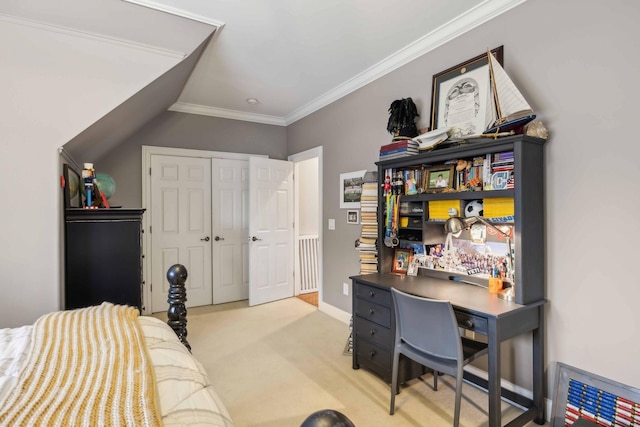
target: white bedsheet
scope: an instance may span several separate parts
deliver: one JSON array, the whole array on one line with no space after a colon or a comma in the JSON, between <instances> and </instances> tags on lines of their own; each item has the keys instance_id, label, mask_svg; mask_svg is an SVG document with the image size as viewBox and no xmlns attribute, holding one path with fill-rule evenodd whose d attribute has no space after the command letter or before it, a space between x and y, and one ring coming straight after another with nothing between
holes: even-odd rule
<instances>
[{"instance_id":1,"label":"white bedsheet","mask_svg":"<svg viewBox=\"0 0 640 427\"><path fill-rule=\"evenodd\" d=\"M213 388L203 367L180 342L171 328L159 319L143 316L138 318L144 334L154 371L162 420L165 426L201 426L232 427L233 423L222 401ZM4 399L5 394L14 386L30 348L32 325L9 329L0 329L0 402Z\"/></svg>"}]
</instances>

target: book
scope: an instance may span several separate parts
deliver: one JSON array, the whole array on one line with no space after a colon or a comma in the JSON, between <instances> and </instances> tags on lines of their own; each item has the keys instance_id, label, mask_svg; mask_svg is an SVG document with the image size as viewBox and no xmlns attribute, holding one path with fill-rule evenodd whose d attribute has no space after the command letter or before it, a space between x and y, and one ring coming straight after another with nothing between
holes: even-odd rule
<instances>
[{"instance_id":1,"label":"book","mask_svg":"<svg viewBox=\"0 0 640 427\"><path fill-rule=\"evenodd\" d=\"M389 155L396 153L408 152L411 153L418 153L418 149L410 148L408 147L404 147L406 148L399 148L392 150L386 151L382 151L380 152L380 156L384 156Z\"/></svg>"},{"instance_id":2,"label":"book","mask_svg":"<svg viewBox=\"0 0 640 427\"><path fill-rule=\"evenodd\" d=\"M412 147L417 149L418 145L418 143L414 141L410 140L402 140L404 141L400 141L381 146L380 151L381 152L385 152L393 150L400 148Z\"/></svg>"}]
</instances>

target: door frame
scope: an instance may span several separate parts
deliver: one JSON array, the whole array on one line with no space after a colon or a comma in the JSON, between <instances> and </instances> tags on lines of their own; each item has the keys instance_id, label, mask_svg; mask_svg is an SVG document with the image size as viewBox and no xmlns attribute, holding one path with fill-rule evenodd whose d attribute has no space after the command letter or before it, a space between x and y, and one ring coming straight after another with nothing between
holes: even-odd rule
<instances>
[{"instance_id":1,"label":"door frame","mask_svg":"<svg viewBox=\"0 0 640 427\"><path fill-rule=\"evenodd\" d=\"M299 235L299 191L299 181L296 175L296 163L314 158L318 158L318 198L317 202L318 216L318 308L322 311L328 309L323 302L323 225L324 221L323 216L323 147L320 146L288 156L288 160L294 163L294 243L298 241ZM294 248L295 256L295 280L294 295L300 294L300 285L299 256L298 247Z\"/></svg>"},{"instance_id":2,"label":"door frame","mask_svg":"<svg viewBox=\"0 0 640 427\"><path fill-rule=\"evenodd\" d=\"M150 174L151 160L151 155L163 155L181 157L215 158L241 160L247 160L251 157L269 157L265 155L223 152L191 149L152 146L142 145L142 208L146 210L142 220L142 229L143 233L142 242L143 263L142 276L142 281L143 287L142 291L143 305L142 314L147 315L153 312L151 305L151 287L145 284L150 283L151 273L151 233L148 232L150 226L151 198L151 178Z\"/></svg>"}]
</instances>

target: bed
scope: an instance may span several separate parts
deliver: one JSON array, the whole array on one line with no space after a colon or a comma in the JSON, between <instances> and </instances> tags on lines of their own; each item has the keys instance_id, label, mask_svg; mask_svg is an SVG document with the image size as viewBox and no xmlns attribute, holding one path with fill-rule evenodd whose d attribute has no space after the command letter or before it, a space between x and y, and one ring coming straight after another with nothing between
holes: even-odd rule
<instances>
[{"instance_id":1,"label":"bed","mask_svg":"<svg viewBox=\"0 0 640 427\"><path fill-rule=\"evenodd\" d=\"M59 426L82 425L137 426L209 426L232 427L233 423L223 403L210 383L204 367L191 355L187 339L184 283L187 271L181 266L172 266L167 275L170 281L168 325L155 317L140 316L137 308L105 302L98 306L50 313L39 318L34 324L10 329L0 329L0 426L31 426L36 425Z\"/></svg>"}]
</instances>

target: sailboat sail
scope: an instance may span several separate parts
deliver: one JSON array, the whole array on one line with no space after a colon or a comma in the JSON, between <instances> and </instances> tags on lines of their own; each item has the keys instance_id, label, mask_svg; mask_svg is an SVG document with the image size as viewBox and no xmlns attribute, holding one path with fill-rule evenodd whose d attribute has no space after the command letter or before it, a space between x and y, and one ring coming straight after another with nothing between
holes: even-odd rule
<instances>
[{"instance_id":1,"label":"sailboat sail","mask_svg":"<svg viewBox=\"0 0 640 427\"><path fill-rule=\"evenodd\" d=\"M488 55L490 70L491 96L489 97L492 101L488 111L487 129L484 133L492 133L500 130L507 131L516 127L524 125L535 118L533 111L528 103L499 63L489 51Z\"/></svg>"}]
</instances>

